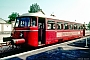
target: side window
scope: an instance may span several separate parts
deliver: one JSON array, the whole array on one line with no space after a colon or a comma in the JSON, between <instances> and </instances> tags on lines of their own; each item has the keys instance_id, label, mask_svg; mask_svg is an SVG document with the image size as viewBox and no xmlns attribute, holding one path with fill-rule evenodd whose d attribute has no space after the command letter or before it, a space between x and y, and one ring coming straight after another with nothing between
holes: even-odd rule
<instances>
[{"instance_id":1,"label":"side window","mask_svg":"<svg viewBox=\"0 0 90 60\"><path fill-rule=\"evenodd\" d=\"M59 29L63 29L62 22L57 22L57 27L58 31Z\"/></svg>"},{"instance_id":2,"label":"side window","mask_svg":"<svg viewBox=\"0 0 90 60\"><path fill-rule=\"evenodd\" d=\"M75 23L74 25L74 29L77 29L77 25Z\"/></svg>"},{"instance_id":3,"label":"side window","mask_svg":"<svg viewBox=\"0 0 90 60\"><path fill-rule=\"evenodd\" d=\"M19 27L18 26L20 22L19 23L20 18L17 18L16 22L15 20L15 27Z\"/></svg>"},{"instance_id":4,"label":"side window","mask_svg":"<svg viewBox=\"0 0 90 60\"><path fill-rule=\"evenodd\" d=\"M81 29L83 29L83 26L81 26Z\"/></svg>"},{"instance_id":5,"label":"side window","mask_svg":"<svg viewBox=\"0 0 90 60\"><path fill-rule=\"evenodd\" d=\"M48 20L47 25L47 29L54 30L55 28L55 21L51 20Z\"/></svg>"},{"instance_id":6,"label":"side window","mask_svg":"<svg viewBox=\"0 0 90 60\"><path fill-rule=\"evenodd\" d=\"M68 23L64 23L64 28L65 30L70 28L68 28Z\"/></svg>"},{"instance_id":7,"label":"side window","mask_svg":"<svg viewBox=\"0 0 90 60\"><path fill-rule=\"evenodd\" d=\"M37 26L37 18L36 17L32 17L31 27L32 26Z\"/></svg>"},{"instance_id":8,"label":"side window","mask_svg":"<svg viewBox=\"0 0 90 60\"><path fill-rule=\"evenodd\" d=\"M80 25L79 27L79 31L81 29Z\"/></svg>"},{"instance_id":9,"label":"side window","mask_svg":"<svg viewBox=\"0 0 90 60\"><path fill-rule=\"evenodd\" d=\"M80 30L81 29L79 24L78 23L77 29Z\"/></svg>"},{"instance_id":10,"label":"side window","mask_svg":"<svg viewBox=\"0 0 90 60\"><path fill-rule=\"evenodd\" d=\"M71 24L70 27L71 31L73 28L73 24Z\"/></svg>"}]
</instances>

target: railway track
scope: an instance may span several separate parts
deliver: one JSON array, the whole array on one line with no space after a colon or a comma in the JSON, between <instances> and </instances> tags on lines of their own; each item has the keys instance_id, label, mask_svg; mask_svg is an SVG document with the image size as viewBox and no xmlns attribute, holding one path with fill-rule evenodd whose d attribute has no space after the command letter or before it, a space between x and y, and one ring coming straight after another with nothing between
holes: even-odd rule
<instances>
[{"instance_id":1,"label":"railway track","mask_svg":"<svg viewBox=\"0 0 90 60\"><path fill-rule=\"evenodd\" d=\"M18 47L6 46L4 46L0 48L0 58L5 57L9 55L11 55L17 53L16 51L18 51L22 48Z\"/></svg>"},{"instance_id":2,"label":"railway track","mask_svg":"<svg viewBox=\"0 0 90 60\"><path fill-rule=\"evenodd\" d=\"M18 54L21 53L35 49L36 48L22 48L18 46L16 47L15 45L14 47L10 46L2 46L4 47L0 48L0 58L6 57L12 55Z\"/></svg>"},{"instance_id":3,"label":"railway track","mask_svg":"<svg viewBox=\"0 0 90 60\"><path fill-rule=\"evenodd\" d=\"M29 56L33 55L44 52L49 50L54 49L58 47L60 47L61 49L61 47L66 50L67 49L90 49L88 48L77 47L69 46L68 44L73 42L81 40L87 38L89 38L90 36L86 36L88 37L85 37L78 39L66 42L62 43L49 46L37 49L29 51L25 51L25 52L17 54L14 55L1 58L1 60L9 59L13 58L16 59L14 58L18 59L16 58L26 60L26 57Z\"/></svg>"}]
</instances>

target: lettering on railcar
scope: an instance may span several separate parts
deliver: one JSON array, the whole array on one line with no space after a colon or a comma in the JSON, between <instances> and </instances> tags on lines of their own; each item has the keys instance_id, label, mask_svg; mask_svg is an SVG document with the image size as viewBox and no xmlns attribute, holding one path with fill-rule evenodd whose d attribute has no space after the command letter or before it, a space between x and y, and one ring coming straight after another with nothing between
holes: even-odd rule
<instances>
[{"instance_id":1,"label":"lettering on railcar","mask_svg":"<svg viewBox=\"0 0 90 60\"><path fill-rule=\"evenodd\" d=\"M68 36L75 35L79 35L81 33L79 32L57 32L57 36L56 37Z\"/></svg>"}]
</instances>

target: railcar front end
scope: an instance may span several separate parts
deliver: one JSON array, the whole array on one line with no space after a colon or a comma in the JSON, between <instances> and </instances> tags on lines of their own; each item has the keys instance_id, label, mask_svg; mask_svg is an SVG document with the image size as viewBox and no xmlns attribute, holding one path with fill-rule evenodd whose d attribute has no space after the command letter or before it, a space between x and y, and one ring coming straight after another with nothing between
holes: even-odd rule
<instances>
[{"instance_id":1,"label":"railcar front end","mask_svg":"<svg viewBox=\"0 0 90 60\"><path fill-rule=\"evenodd\" d=\"M15 26L13 29L12 34L11 32L11 37L4 37L3 40L4 42L9 41L12 43L10 44L17 45L24 45L25 44L26 45L33 46L37 47L38 45L38 32L37 21L36 23L37 19L36 17L19 17L16 19Z\"/></svg>"}]
</instances>

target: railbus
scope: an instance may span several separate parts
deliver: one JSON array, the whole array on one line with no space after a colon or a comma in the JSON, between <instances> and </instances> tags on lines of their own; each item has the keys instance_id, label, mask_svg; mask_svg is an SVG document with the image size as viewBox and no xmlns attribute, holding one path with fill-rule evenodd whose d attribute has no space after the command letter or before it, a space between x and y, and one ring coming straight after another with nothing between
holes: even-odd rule
<instances>
[{"instance_id":1,"label":"railbus","mask_svg":"<svg viewBox=\"0 0 90 60\"><path fill-rule=\"evenodd\" d=\"M79 23L72 22L58 19L58 18L52 16L48 16L36 13L27 13L23 14L20 16L16 18L15 25L12 32L10 37L4 37L3 40L4 42L9 41L11 41L9 42L13 45L20 45L24 46L23 45L36 47L44 45L53 44L58 42L62 42L71 40L77 38L83 37L85 34L85 30L83 28L83 24Z\"/></svg>"}]
</instances>

